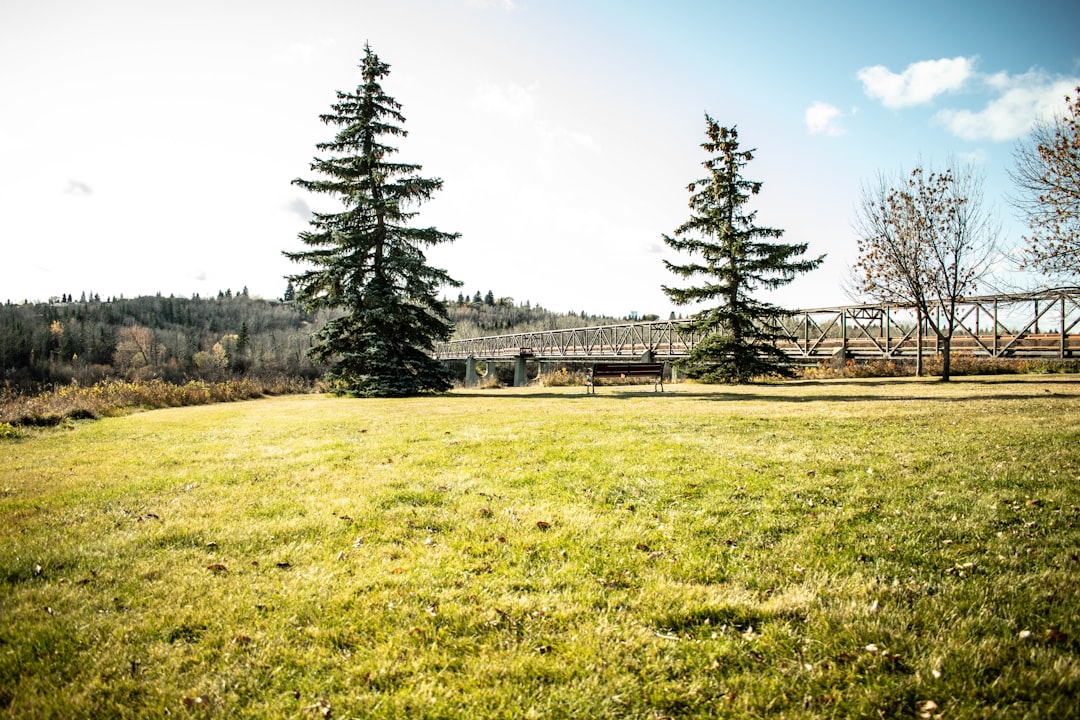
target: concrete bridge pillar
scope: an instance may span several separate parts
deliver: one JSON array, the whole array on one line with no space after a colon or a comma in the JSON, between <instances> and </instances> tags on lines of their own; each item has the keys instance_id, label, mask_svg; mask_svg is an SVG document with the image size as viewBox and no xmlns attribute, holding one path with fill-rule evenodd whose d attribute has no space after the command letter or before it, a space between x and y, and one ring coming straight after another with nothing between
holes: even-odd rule
<instances>
[{"instance_id":1,"label":"concrete bridge pillar","mask_svg":"<svg viewBox=\"0 0 1080 720\"><path fill-rule=\"evenodd\" d=\"M479 377L477 371L477 365L475 356L469 356L466 360L466 370L464 383L465 387L476 387L479 383Z\"/></svg>"},{"instance_id":2,"label":"concrete bridge pillar","mask_svg":"<svg viewBox=\"0 0 1080 720\"><path fill-rule=\"evenodd\" d=\"M527 385L527 358L523 355L519 355L515 357L514 384L515 387L522 387Z\"/></svg>"}]
</instances>

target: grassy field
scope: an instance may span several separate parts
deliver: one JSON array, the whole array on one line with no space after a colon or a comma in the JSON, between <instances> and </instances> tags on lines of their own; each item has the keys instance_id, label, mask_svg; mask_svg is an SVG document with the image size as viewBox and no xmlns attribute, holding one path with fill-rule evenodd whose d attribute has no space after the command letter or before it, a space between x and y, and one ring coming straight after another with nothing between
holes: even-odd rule
<instances>
[{"instance_id":1,"label":"grassy field","mask_svg":"<svg viewBox=\"0 0 1080 720\"><path fill-rule=\"evenodd\" d=\"M590 398L579 388L478 391L404 400L344 400L312 395L173 409L81 422L0 441L0 717L566 718L787 717L1076 717L1080 703L1080 376L934 381L904 379L829 381L738 387L670 386L668 393L606 387Z\"/></svg>"}]
</instances>

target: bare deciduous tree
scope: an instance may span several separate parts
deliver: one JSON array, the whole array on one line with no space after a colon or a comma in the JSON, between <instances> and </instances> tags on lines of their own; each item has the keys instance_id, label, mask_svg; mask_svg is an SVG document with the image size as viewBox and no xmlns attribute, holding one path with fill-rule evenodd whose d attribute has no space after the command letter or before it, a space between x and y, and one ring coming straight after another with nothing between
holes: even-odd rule
<instances>
[{"instance_id":1,"label":"bare deciduous tree","mask_svg":"<svg viewBox=\"0 0 1080 720\"><path fill-rule=\"evenodd\" d=\"M130 325L120 329L117 334L117 343L114 355L114 363L117 368L126 371L135 370L146 367L152 367L160 364L163 359L165 349L157 340L153 331L148 328L137 325Z\"/></svg>"},{"instance_id":2,"label":"bare deciduous tree","mask_svg":"<svg viewBox=\"0 0 1080 720\"><path fill-rule=\"evenodd\" d=\"M1080 86L1074 99L1066 96L1067 114L1051 122L1041 122L1035 126L1026 142L1018 145L1014 153L1015 166L1011 175L1019 190L1019 195L1013 198L1014 205L1027 217L1030 232L1026 239L1023 263L1051 276L1080 277Z\"/></svg>"},{"instance_id":3,"label":"bare deciduous tree","mask_svg":"<svg viewBox=\"0 0 1080 720\"><path fill-rule=\"evenodd\" d=\"M959 167L951 165L941 173L917 167L906 179L902 175L893 180L881 174L875 184L863 186L854 227L859 236L858 257L854 266L855 285L858 292L881 302L897 302L915 307L921 324L924 320L940 341L943 357L942 381L949 380L951 340L957 323L957 302L976 289L980 281L986 277L997 254L999 227L995 219L982 204L982 177L969 166Z\"/></svg>"}]
</instances>

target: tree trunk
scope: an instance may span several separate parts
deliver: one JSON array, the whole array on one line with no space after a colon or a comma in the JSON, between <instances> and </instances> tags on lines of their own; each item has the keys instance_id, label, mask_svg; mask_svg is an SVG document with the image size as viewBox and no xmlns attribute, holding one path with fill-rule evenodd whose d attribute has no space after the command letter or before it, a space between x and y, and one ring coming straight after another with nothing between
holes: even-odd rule
<instances>
[{"instance_id":1,"label":"tree trunk","mask_svg":"<svg viewBox=\"0 0 1080 720\"><path fill-rule=\"evenodd\" d=\"M951 351L951 336L940 336L942 347L943 356L942 359L942 375L941 380L947 383L950 379Z\"/></svg>"},{"instance_id":2,"label":"tree trunk","mask_svg":"<svg viewBox=\"0 0 1080 720\"><path fill-rule=\"evenodd\" d=\"M921 308L917 306L916 311L917 326L916 331L916 340L917 344L916 351L916 369L915 373L916 377L921 377L923 366L923 321Z\"/></svg>"}]
</instances>

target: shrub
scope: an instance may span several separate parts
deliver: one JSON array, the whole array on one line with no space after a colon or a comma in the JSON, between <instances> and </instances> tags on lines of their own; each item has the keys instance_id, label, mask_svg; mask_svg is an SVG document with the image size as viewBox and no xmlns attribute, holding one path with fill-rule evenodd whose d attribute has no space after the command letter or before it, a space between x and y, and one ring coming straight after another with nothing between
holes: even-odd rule
<instances>
[{"instance_id":1,"label":"shrub","mask_svg":"<svg viewBox=\"0 0 1080 720\"><path fill-rule=\"evenodd\" d=\"M1061 360L1042 358L993 358L977 356L969 352L952 353L950 374L957 376L1020 374L1080 373L1080 361L1071 359ZM911 360L876 360L864 362L849 359L842 363L832 360L822 361L816 367L804 368L802 377L810 379L859 378L911 376L915 375L915 362ZM926 376L940 375L942 371L942 356L924 358L923 371Z\"/></svg>"},{"instance_id":2,"label":"shrub","mask_svg":"<svg viewBox=\"0 0 1080 720\"><path fill-rule=\"evenodd\" d=\"M586 381L586 374L584 370L578 369L571 369L565 366L560 368L556 371L543 374L539 376L539 385L547 387L584 386Z\"/></svg>"},{"instance_id":3,"label":"shrub","mask_svg":"<svg viewBox=\"0 0 1080 720\"><path fill-rule=\"evenodd\" d=\"M85 388L76 382L66 385L50 387L35 395L27 395L6 388L0 395L0 422L16 426L46 426L59 424L65 420L91 419L141 410L236 401L265 396L313 392L317 386L296 378L281 376L270 378L244 378L219 382L191 381L181 384L168 383L160 379L133 382L113 380L103 381Z\"/></svg>"}]
</instances>

